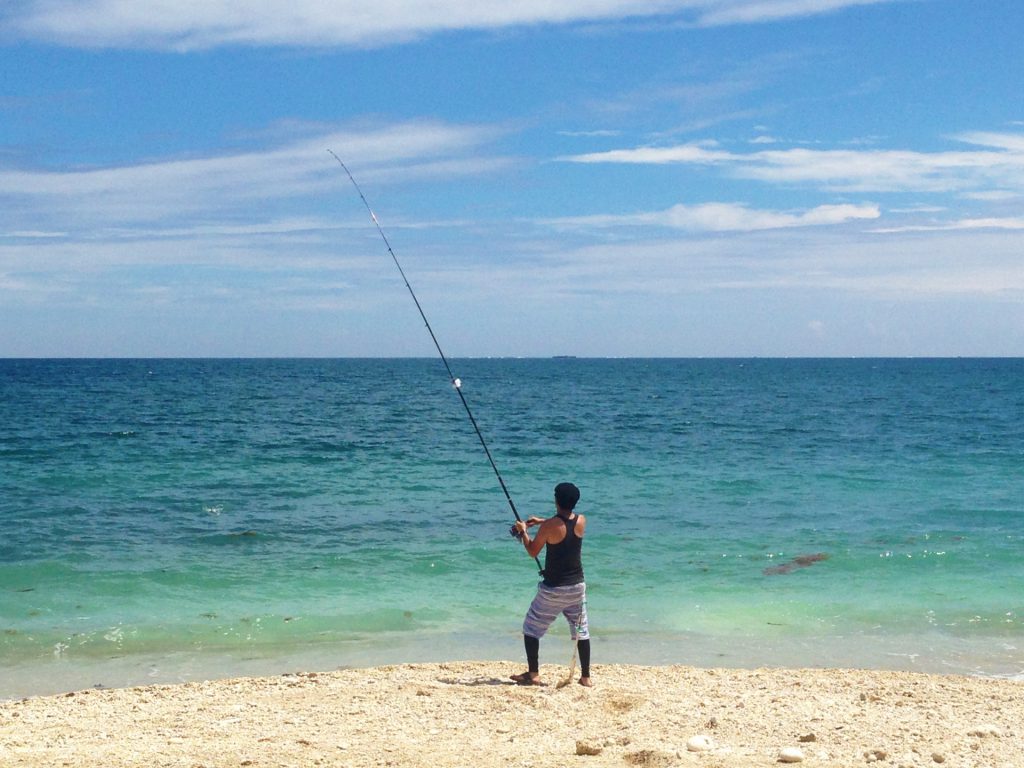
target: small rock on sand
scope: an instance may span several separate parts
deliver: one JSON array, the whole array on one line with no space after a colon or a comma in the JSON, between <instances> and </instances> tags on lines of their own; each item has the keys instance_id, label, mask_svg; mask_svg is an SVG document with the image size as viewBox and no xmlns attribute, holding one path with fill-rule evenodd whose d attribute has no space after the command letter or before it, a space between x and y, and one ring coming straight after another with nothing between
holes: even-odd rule
<instances>
[{"instance_id":1,"label":"small rock on sand","mask_svg":"<svg viewBox=\"0 0 1024 768\"><path fill-rule=\"evenodd\" d=\"M980 737L995 737L997 738L1001 736L1001 732L998 727L991 725L983 725L969 731L967 736Z\"/></svg>"},{"instance_id":2,"label":"small rock on sand","mask_svg":"<svg viewBox=\"0 0 1024 768\"><path fill-rule=\"evenodd\" d=\"M793 763L802 762L804 759L804 755L801 749L794 747L787 747L780 750L778 761L785 763Z\"/></svg>"},{"instance_id":3,"label":"small rock on sand","mask_svg":"<svg viewBox=\"0 0 1024 768\"><path fill-rule=\"evenodd\" d=\"M582 741L576 741L576 755L587 756L594 756L599 755L602 751L602 747L598 746Z\"/></svg>"},{"instance_id":4,"label":"small rock on sand","mask_svg":"<svg viewBox=\"0 0 1024 768\"><path fill-rule=\"evenodd\" d=\"M691 752L706 752L714 749L714 743L710 736L704 735L697 735L690 738L687 742L687 750Z\"/></svg>"}]
</instances>

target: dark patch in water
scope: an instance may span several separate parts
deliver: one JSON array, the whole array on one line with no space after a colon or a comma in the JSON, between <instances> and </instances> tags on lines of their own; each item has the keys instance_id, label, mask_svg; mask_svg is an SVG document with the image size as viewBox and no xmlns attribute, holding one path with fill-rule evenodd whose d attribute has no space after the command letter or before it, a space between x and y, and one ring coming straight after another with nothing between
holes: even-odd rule
<instances>
[{"instance_id":1,"label":"dark patch in water","mask_svg":"<svg viewBox=\"0 0 1024 768\"><path fill-rule=\"evenodd\" d=\"M815 554L798 555L790 561L780 565L767 568L763 570L763 575L779 575L789 573L796 569L808 567L817 562L823 561L828 559L829 555L825 553L813 553Z\"/></svg>"}]
</instances>

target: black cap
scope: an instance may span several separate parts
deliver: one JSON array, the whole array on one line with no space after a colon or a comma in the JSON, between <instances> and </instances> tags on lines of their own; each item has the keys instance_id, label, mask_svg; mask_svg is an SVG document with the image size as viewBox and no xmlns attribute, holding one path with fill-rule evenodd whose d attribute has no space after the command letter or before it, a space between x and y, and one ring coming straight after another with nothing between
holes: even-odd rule
<instances>
[{"instance_id":1,"label":"black cap","mask_svg":"<svg viewBox=\"0 0 1024 768\"><path fill-rule=\"evenodd\" d=\"M559 508L568 511L572 511L579 500L580 496L580 490L572 483L564 482L556 485L554 491L556 503Z\"/></svg>"}]
</instances>

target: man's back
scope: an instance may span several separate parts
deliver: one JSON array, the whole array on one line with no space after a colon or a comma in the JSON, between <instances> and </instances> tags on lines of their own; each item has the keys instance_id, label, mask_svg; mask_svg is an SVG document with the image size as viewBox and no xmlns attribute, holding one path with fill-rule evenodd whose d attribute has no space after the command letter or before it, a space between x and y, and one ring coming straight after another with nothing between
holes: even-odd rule
<instances>
[{"instance_id":1,"label":"man's back","mask_svg":"<svg viewBox=\"0 0 1024 768\"><path fill-rule=\"evenodd\" d=\"M585 580L581 558L582 540L587 520L581 515L573 515L567 518L558 515L545 521L542 527L549 526L546 544L544 574L544 584L550 587L578 584Z\"/></svg>"}]
</instances>

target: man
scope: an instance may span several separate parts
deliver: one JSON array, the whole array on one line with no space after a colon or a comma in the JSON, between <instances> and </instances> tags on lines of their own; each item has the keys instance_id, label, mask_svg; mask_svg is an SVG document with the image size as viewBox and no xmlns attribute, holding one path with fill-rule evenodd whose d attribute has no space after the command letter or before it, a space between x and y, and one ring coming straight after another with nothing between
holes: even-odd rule
<instances>
[{"instance_id":1,"label":"man","mask_svg":"<svg viewBox=\"0 0 1024 768\"><path fill-rule=\"evenodd\" d=\"M511 677L516 683L524 685L544 685L539 676L539 641L560 612L569 622L572 639L576 641L581 670L580 684L587 687L592 685L590 675L590 643L585 600L586 588L581 558L581 548L586 525L586 517L573 513L580 496L580 490L572 483L559 483L555 488L556 515L547 519L532 517L525 521L517 521L514 525L529 556L535 558L546 547L543 580L529 609L523 625L528 671ZM540 525L535 537L531 539L527 528Z\"/></svg>"}]
</instances>

